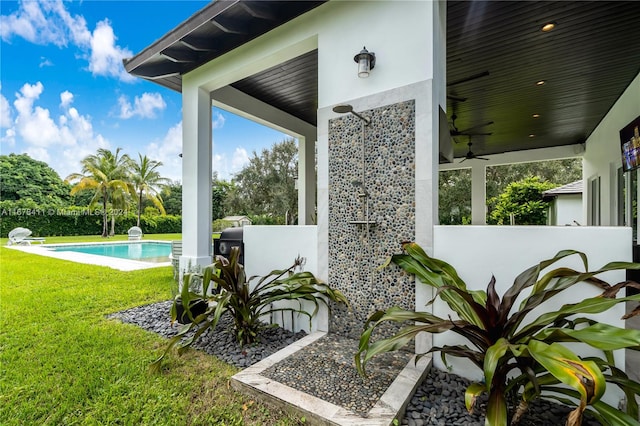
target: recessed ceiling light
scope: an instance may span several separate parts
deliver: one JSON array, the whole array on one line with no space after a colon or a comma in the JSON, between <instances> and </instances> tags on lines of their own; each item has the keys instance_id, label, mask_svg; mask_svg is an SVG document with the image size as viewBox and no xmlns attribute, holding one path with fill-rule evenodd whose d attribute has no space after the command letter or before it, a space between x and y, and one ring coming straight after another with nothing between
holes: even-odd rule
<instances>
[{"instance_id":1,"label":"recessed ceiling light","mask_svg":"<svg viewBox=\"0 0 640 426\"><path fill-rule=\"evenodd\" d=\"M534 138L535 136L535 134L529 134L528 137L530 138Z\"/></svg>"},{"instance_id":2,"label":"recessed ceiling light","mask_svg":"<svg viewBox=\"0 0 640 426\"><path fill-rule=\"evenodd\" d=\"M556 25L555 23L551 22L549 22L542 26L541 29L544 32L548 32L554 29Z\"/></svg>"},{"instance_id":3,"label":"recessed ceiling light","mask_svg":"<svg viewBox=\"0 0 640 426\"><path fill-rule=\"evenodd\" d=\"M545 84L545 80L539 80L541 81L537 81L536 84L536 85L540 86Z\"/></svg>"},{"instance_id":4,"label":"recessed ceiling light","mask_svg":"<svg viewBox=\"0 0 640 426\"><path fill-rule=\"evenodd\" d=\"M532 117L535 118L539 118L540 116L540 114L533 114Z\"/></svg>"}]
</instances>

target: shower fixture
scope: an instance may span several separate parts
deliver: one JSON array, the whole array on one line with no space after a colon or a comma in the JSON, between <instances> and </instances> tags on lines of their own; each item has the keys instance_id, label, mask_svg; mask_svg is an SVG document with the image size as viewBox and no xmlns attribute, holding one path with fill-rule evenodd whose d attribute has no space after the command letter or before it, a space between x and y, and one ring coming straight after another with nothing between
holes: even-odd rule
<instances>
[{"instance_id":1,"label":"shower fixture","mask_svg":"<svg viewBox=\"0 0 640 426\"><path fill-rule=\"evenodd\" d=\"M357 188L362 188L362 193L361 193L357 196L362 197L368 197L370 196L368 191L367 190L364 186L362 182L358 180L354 180L353 182L352 180L352 185Z\"/></svg>"},{"instance_id":2,"label":"shower fixture","mask_svg":"<svg viewBox=\"0 0 640 426\"><path fill-rule=\"evenodd\" d=\"M342 105L337 105L332 108L333 111L340 114L350 113L362 120L364 121L367 126L370 124L370 119L354 111L352 106L347 104L340 104Z\"/></svg>"}]
</instances>

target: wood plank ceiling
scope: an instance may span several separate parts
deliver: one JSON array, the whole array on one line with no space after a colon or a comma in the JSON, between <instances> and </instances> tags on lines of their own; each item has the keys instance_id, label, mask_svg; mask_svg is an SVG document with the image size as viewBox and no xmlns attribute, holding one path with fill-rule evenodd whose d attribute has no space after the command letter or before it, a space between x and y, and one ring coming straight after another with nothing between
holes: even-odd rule
<instances>
[{"instance_id":1,"label":"wood plank ceiling","mask_svg":"<svg viewBox=\"0 0 640 426\"><path fill-rule=\"evenodd\" d=\"M467 143L472 141L474 154L483 155L584 142L640 69L640 3L636 1L447 1L447 113L453 138L455 157L463 157L467 151ZM255 1L225 0L212 3L173 31L125 63L127 71L179 91L182 74L320 5L324 1ZM237 89L314 125L317 121L317 52L313 51L232 84ZM550 22L556 24L552 31L542 32L542 26ZM385 61L379 52L378 61Z\"/></svg>"},{"instance_id":2,"label":"wood plank ceiling","mask_svg":"<svg viewBox=\"0 0 640 426\"><path fill-rule=\"evenodd\" d=\"M467 133L493 133L488 136L471 136L474 152L479 155L584 142L640 70L640 4L636 1L511 1L448 1L447 51L448 117L457 116L455 124L458 130L473 129ZM456 136L455 154L459 156L466 152L469 135ZM454 83L485 72L489 74L466 82ZM546 33L540 29L547 23L554 23L555 27Z\"/></svg>"}]
</instances>

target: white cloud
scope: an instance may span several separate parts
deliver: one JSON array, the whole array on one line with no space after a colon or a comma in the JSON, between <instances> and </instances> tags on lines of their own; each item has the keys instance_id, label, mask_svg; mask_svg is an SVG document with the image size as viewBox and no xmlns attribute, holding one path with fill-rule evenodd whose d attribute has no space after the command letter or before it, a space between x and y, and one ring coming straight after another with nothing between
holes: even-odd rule
<instances>
[{"instance_id":1,"label":"white cloud","mask_svg":"<svg viewBox=\"0 0 640 426\"><path fill-rule=\"evenodd\" d=\"M69 106L73 101L74 96L71 92L67 91L65 91L60 94L60 97L61 101L60 106L61 108L65 108Z\"/></svg>"},{"instance_id":2,"label":"white cloud","mask_svg":"<svg viewBox=\"0 0 640 426\"><path fill-rule=\"evenodd\" d=\"M237 147L234 151L233 157L231 162L233 173L240 171L245 166L249 163L249 156L246 150L241 147Z\"/></svg>"},{"instance_id":3,"label":"white cloud","mask_svg":"<svg viewBox=\"0 0 640 426\"><path fill-rule=\"evenodd\" d=\"M225 118L219 111L215 110L214 109L212 116L212 129L219 129L223 127L225 123Z\"/></svg>"},{"instance_id":4,"label":"white cloud","mask_svg":"<svg viewBox=\"0 0 640 426\"><path fill-rule=\"evenodd\" d=\"M0 129L5 128L9 128L12 124L12 115L10 105L8 101L4 96L0 94Z\"/></svg>"},{"instance_id":5,"label":"white cloud","mask_svg":"<svg viewBox=\"0 0 640 426\"><path fill-rule=\"evenodd\" d=\"M55 65L49 59L45 57L41 57L41 61L39 65L40 69L41 68L52 66Z\"/></svg>"},{"instance_id":6,"label":"white cloud","mask_svg":"<svg viewBox=\"0 0 640 426\"><path fill-rule=\"evenodd\" d=\"M182 158L179 156L182 151L182 123L180 122L170 128L162 139L151 143L146 148L146 155L150 158L164 163L160 170L161 175L172 180L177 181L182 180Z\"/></svg>"},{"instance_id":7,"label":"white cloud","mask_svg":"<svg viewBox=\"0 0 640 426\"><path fill-rule=\"evenodd\" d=\"M143 93L140 97L136 96L134 100L134 105L132 106L127 97L123 95L119 97L118 101L120 109L119 117L123 119L128 119L135 116L142 118L155 118L157 112L164 110L166 107L165 101L159 93Z\"/></svg>"},{"instance_id":8,"label":"white cloud","mask_svg":"<svg viewBox=\"0 0 640 426\"><path fill-rule=\"evenodd\" d=\"M98 148L108 148L110 143L101 135L96 133L93 128L90 116L83 115L75 108L70 106L73 100L73 94L67 90L60 94L61 101L60 106L63 110L63 114L58 117L57 122L52 118L49 110L35 104L45 89L41 82L35 84L25 84L17 94L14 103L17 114L15 122L15 128L8 129L2 140L3 144L14 146L17 140L24 143L23 151L36 159L48 162L59 174L63 178L73 172L79 171L81 159L90 154L95 153Z\"/></svg>"},{"instance_id":9,"label":"white cloud","mask_svg":"<svg viewBox=\"0 0 640 426\"><path fill-rule=\"evenodd\" d=\"M0 136L0 145L5 145L10 147L14 147L15 145L15 130L12 128L8 128L10 129L7 129L4 136Z\"/></svg>"},{"instance_id":10,"label":"white cloud","mask_svg":"<svg viewBox=\"0 0 640 426\"><path fill-rule=\"evenodd\" d=\"M113 76L125 81L134 81L134 77L127 73L124 69L122 62L123 58L133 56L132 52L125 48L121 48L115 44L116 38L109 21L105 19L97 24L96 28L93 32L90 43L91 49L89 69L95 75Z\"/></svg>"},{"instance_id":11,"label":"white cloud","mask_svg":"<svg viewBox=\"0 0 640 426\"><path fill-rule=\"evenodd\" d=\"M230 158L228 154L224 152L215 150L214 147L213 169L218 175L219 179L229 180L237 173L243 169L249 161L249 155L245 148L241 147L236 147Z\"/></svg>"},{"instance_id":12,"label":"white cloud","mask_svg":"<svg viewBox=\"0 0 640 426\"><path fill-rule=\"evenodd\" d=\"M97 23L95 29L91 33L83 16L70 14L62 0L42 0L38 1L22 0L19 9L10 15L0 15L0 35L3 41L10 42L14 36L23 38L33 43L43 45L53 44L59 47L65 47L70 43L81 50L83 58L88 59L89 63L87 69L95 75L115 77L123 81L134 82L135 78L125 72L122 62L122 58L132 56L132 52L116 44L117 39L109 21L105 19ZM42 58L41 66L53 65L46 58Z\"/></svg>"},{"instance_id":13,"label":"white cloud","mask_svg":"<svg viewBox=\"0 0 640 426\"><path fill-rule=\"evenodd\" d=\"M58 128L51 118L48 110L37 106L34 107L34 102L37 100L44 89L41 81L33 85L27 84L23 85L19 93L16 93L16 99L13 104L18 114L15 122L17 135L21 137L27 145L42 147L48 146L58 141L60 137Z\"/></svg>"}]
</instances>

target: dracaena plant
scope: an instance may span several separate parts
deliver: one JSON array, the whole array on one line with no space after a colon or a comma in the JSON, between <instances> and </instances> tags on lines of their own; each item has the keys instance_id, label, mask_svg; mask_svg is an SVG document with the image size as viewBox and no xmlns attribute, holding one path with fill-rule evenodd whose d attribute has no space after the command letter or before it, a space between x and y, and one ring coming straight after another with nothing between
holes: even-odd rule
<instances>
[{"instance_id":1,"label":"dracaena plant","mask_svg":"<svg viewBox=\"0 0 640 426\"><path fill-rule=\"evenodd\" d=\"M587 258L583 253L571 250L560 251L553 259L544 260L521 273L501 297L495 290L495 278L491 278L486 291L468 289L453 267L445 262L428 256L416 243L403 243L403 252L390 257L383 267L393 263L417 277L419 281L435 289L435 295L428 305L440 298L456 313L458 318L442 318L427 312L412 312L395 307L373 313L365 324L355 361L360 374L365 374L366 363L376 355L402 348L421 332L437 333L451 331L463 337L470 343L431 348L430 352L440 352L444 362L448 356L467 358L483 371L484 382L470 384L465 393L466 408L471 412L477 397L484 393L488 394L486 425L498 426L518 423L531 401L542 395L566 404L578 406L569 414L567 425L580 425L585 409L604 424L637 424L638 412L635 395L640 395L640 386L614 365L613 351L625 348L640 350L640 331L621 328L595 321L582 315L602 313L620 302L640 301L640 295L616 297L624 287L640 288L637 283L625 281L612 286L595 277L602 272L625 269L640 269L640 263L612 262L595 271L583 273L563 266L543 273L545 269L567 256L579 256L588 272ZM627 395L627 413L620 411L600 400L608 384L618 386ZM526 317L532 310L560 293L575 297L575 301L534 318ZM371 335L378 326L388 321L400 323L413 322L391 337L372 342ZM599 350L601 357L580 357L563 344L566 342L580 342ZM573 286L587 285L602 289L600 296L583 298ZM508 409L509 397L517 398L514 411ZM623 318L640 314L639 307ZM519 296L524 298L517 306L515 301Z\"/></svg>"},{"instance_id":2,"label":"dracaena plant","mask_svg":"<svg viewBox=\"0 0 640 426\"><path fill-rule=\"evenodd\" d=\"M180 301L173 304L171 311L172 322L176 320L177 303L181 303L192 323L184 325L170 341L162 356L152 364L152 370L158 370L165 355L188 334L191 335L179 344L178 353L182 352L210 327L215 328L224 312L228 312L233 320L235 337L241 345L253 343L261 328L266 326L262 319L266 316L276 312L290 312L305 315L311 320L322 304L329 307L328 300L348 305L346 297L339 291L332 288L309 272L294 272L303 265L304 259L298 257L288 269L276 270L261 278L254 276L247 279L243 266L239 261L239 248L233 247L228 258L217 256L215 262L207 267L200 273L185 274ZM190 312L191 302L200 299L207 301L208 307L204 313L195 316ZM315 307L310 314L303 306L304 301L311 303ZM273 305L280 301L295 301L295 305ZM259 279L253 289L250 284L254 279Z\"/></svg>"}]
</instances>

